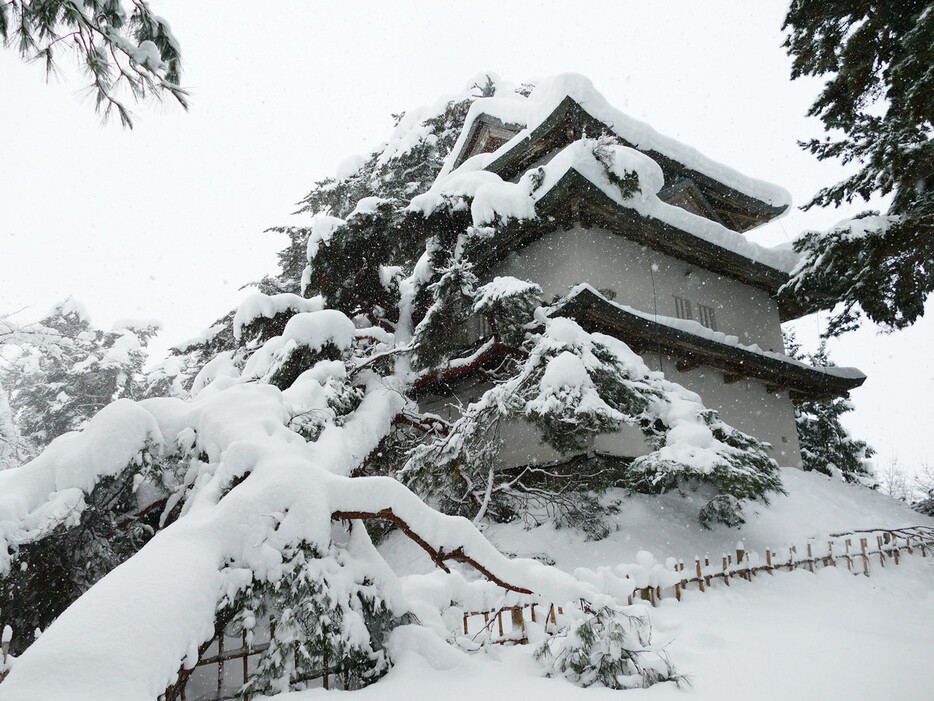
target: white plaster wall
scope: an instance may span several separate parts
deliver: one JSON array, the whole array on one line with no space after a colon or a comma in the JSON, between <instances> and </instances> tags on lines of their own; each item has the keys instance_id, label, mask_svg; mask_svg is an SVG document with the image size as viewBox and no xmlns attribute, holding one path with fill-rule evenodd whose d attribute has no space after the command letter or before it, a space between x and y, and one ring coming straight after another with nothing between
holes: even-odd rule
<instances>
[{"instance_id":1,"label":"white plaster wall","mask_svg":"<svg viewBox=\"0 0 934 701\"><path fill-rule=\"evenodd\" d=\"M784 352L777 304L765 291L694 266L599 228L586 229L576 226L568 231L556 231L512 254L489 275L509 275L537 282L542 287L546 302L565 293L574 285L585 282L598 289L612 289L616 294L615 301L651 314L676 317L674 295L684 297L692 301L694 320L698 319L697 304L715 308L717 330L738 336L742 344L758 344L762 349ZM801 461L792 405L787 392L769 393L763 384L752 379L726 384L720 371L704 367L685 373L679 372L670 358L647 354L644 358L651 369L663 371L668 378L699 394L707 407L717 410L727 423L773 445L772 455L782 466L799 466ZM595 446L596 450L612 454L637 456L647 451L642 437L622 434L616 437L602 437L597 441L611 441L605 447ZM511 461L520 459L532 437L521 438L516 429L516 447L510 455ZM542 462L558 459L545 451L537 459Z\"/></svg>"},{"instance_id":2,"label":"white plaster wall","mask_svg":"<svg viewBox=\"0 0 934 701\"><path fill-rule=\"evenodd\" d=\"M500 442L499 465L509 467L560 462L578 454L597 452L609 455L631 457L647 454L650 448L641 430L624 424L619 432L592 437L581 451L563 455L541 440L539 430L531 423L521 420L500 422L498 436L490 438ZM479 383L469 387L464 387L457 397L446 397L434 395L424 397L419 401L421 411L436 413L448 421L454 421L460 416L461 408L478 399L491 384Z\"/></svg>"},{"instance_id":3,"label":"white plaster wall","mask_svg":"<svg viewBox=\"0 0 934 701\"><path fill-rule=\"evenodd\" d=\"M734 427L772 445L771 456L782 466L801 467L801 458L794 416L794 408L787 391L770 393L763 383L750 379L743 379L729 384L725 384L722 371L706 367L697 368L688 372L679 372L676 368L674 359L654 354L647 354L643 357L650 369L662 371L667 378L700 395L707 408L717 410L724 421Z\"/></svg>"},{"instance_id":4,"label":"white plaster wall","mask_svg":"<svg viewBox=\"0 0 934 701\"><path fill-rule=\"evenodd\" d=\"M722 419L735 428L772 444L770 454L780 465L800 467L801 460L792 404L786 392L769 393L762 383L752 380L742 380L725 385L721 371L702 367L683 373L676 370L674 359L646 353L643 358L650 369L662 371L667 378L700 395L706 407L718 411ZM539 431L534 425L521 420L500 423L498 436L492 439L500 441L499 464L506 467L559 462L572 456L562 455L541 440ZM594 436L579 453L594 452L613 456L636 457L650 452L650 446L639 429L624 424L619 432ZM478 384L463 390L457 398L436 396L423 398L420 403L422 410L439 414L448 421L455 421L460 416L460 408L477 399L490 385Z\"/></svg>"},{"instance_id":5,"label":"white plaster wall","mask_svg":"<svg viewBox=\"0 0 934 701\"><path fill-rule=\"evenodd\" d=\"M500 429L501 450L499 456L500 464L508 467L559 462L575 455L595 452L609 455L631 457L648 454L650 450L649 446L640 430L624 424L618 433L602 434L589 440L583 450L566 455L562 455L540 439L540 431L532 424L525 421L512 421L501 424Z\"/></svg>"},{"instance_id":6,"label":"white plaster wall","mask_svg":"<svg viewBox=\"0 0 934 701\"><path fill-rule=\"evenodd\" d=\"M572 230L553 232L512 254L492 272L491 278L497 275L509 275L536 282L542 287L546 302L564 294L573 286L586 282L598 289L612 289L616 294L615 301L647 313L670 317L676 316L674 295L691 300L694 321L699 319L697 305L702 304L715 310L717 330L737 336L742 344L757 344L764 350L784 352L777 304L766 291L692 265L599 228L583 229L576 225Z\"/></svg>"}]
</instances>

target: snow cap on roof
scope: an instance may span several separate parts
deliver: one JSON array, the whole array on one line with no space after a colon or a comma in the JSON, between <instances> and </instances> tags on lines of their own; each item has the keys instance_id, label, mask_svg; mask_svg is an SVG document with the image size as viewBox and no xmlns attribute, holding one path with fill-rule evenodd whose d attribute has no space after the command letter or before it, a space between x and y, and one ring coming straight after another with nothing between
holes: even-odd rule
<instances>
[{"instance_id":1,"label":"snow cap on roof","mask_svg":"<svg viewBox=\"0 0 934 701\"><path fill-rule=\"evenodd\" d=\"M490 154L482 154L483 168L512 149L544 122L566 98L571 98L591 116L607 125L612 132L641 151L655 151L687 167L711 178L741 193L775 207L785 207L791 204L790 194L784 188L746 176L705 156L695 149L669 137L660 134L648 125L625 114L610 105L587 78L579 74L567 73L546 78L539 81L527 97L515 91L498 91L494 96L476 99L471 106L461 134L441 172L441 176L451 172L469 137L475 122L482 114L521 129L515 136Z\"/></svg>"}]
</instances>

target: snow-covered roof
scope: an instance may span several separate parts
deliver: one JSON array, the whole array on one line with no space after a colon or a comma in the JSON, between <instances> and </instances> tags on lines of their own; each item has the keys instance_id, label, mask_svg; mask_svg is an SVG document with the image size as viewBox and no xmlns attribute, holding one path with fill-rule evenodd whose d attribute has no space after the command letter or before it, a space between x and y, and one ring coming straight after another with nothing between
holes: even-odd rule
<instances>
[{"instance_id":1,"label":"snow-covered roof","mask_svg":"<svg viewBox=\"0 0 934 701\"><path fill-rule=\"evenodd\" d=\"M670 189L685 180L691 181L710 202L720 221L736 231L744 231L779 215L792 203L789 193L782 188L744 175L705 156L693 148L660 134L646 124L630 117L611 106L586 77L574 74L563 74L541 81L528 96L502 91L491 97L477 99L472 104L459 139L441 173L442 177L451 172L478 150L478 138L486 139L491 128L497 137L487 143L502 144L490 153L482 153L482 167L510 179L546 154L585 134L592 137L604 132L614 134L625 144L647 154L660 165ZM515 134L503 144L503 134Z\"/></svg>"},{"instance_id":2,"label":"snow-covered roof","mask_svg":"<svg viewBox=\"0 0 934 701\"><path fill-rule=\"evenodd\" d=\"M787 247L765 248L717 222L665 202L659 196L665 182L662 168L650 157L632 148L598 139L581 138L562 148L546 163L528 170L517 182L511 182L484 168L488 154L474 156L446 175L438 178L429 190L411 201L409 209L427 215L441 207L451 198L469 198L473 225L481 227L502 219L539 219L552 228L564 219L593 223L666 253L774 293L787 281L789 273L798 262L798 255ZM638 178L637 191L624 193L618 184L634 173ZM490 241L500 251L524 245L525 241ZM781 311L782 321L801 315L784 302ZM524 229L523 235L536 235Z\"/></svg>"},{"instance_id":3,"label":"snow-covered roof","mask_svg":"<svg viewBox=\"0 0 934 701\"><path fill-rule=\"evenodd\" d=\"M766 351L755 345L742 345L737 337L708 329L697 322L648 314L606 299L590 285L582 284L574 288L560 305L552 309L552 315L570 316L612 331L611 335L619 337L639 353L648 350L663 352L677 358L680 368L686 371L701 365L722 370L729 379L751 378L762 382L773 391L788 390L793 400L825 399L844 395L850 390L862 385L867 376L854 367L814 367L780 353Z\"/></svg>"}]
</instances>

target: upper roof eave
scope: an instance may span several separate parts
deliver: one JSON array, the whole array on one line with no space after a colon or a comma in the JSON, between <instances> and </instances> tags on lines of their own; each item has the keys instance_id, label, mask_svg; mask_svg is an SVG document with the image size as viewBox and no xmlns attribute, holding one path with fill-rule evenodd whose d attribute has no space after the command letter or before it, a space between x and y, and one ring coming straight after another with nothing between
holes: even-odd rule
<instances>
[{"instance_id":1,"label":"upper roof eave","mask_svg":"<svg viewBox=\"0 0 934 701\"><path fill-rule=\"evenodd\" d=\"M721 370L733 378L746 377L760 381L777 391L788 390L793 401L820 400L847 395L849 391L862 385L867 377L855 369L835 368L833 372L803 365L795 361L725 343L680 329L622 308L587 287L581 287L554 310L590 326L600 328L621 339L638 352L650 350L669 354L690 367L703 365Z\"/></svg>"},{"instance_id":2,"label":"upper roof eave","mask_svg":"<svg viewBox=\"0 0 934 701\"><path fill-rule=\"evenodd\" d=\"M522 138L503 145L485 169L500 175L506 181L519 175L523 169L548 151L555 149L587 133L610 131L620 137L624 145L641 151L657 162L665 174L666 183L671 186L684 179L690 179L706 198L718 206L725 207L734 230L743 232L777 217L788 209L788 203L777 206L739 191L656 150L642 149L630 143L611 126L594 117L572 97L566 96L547 118ZM454 167L460 166L473 147L481 123L491 123L506 126L500 119L482 113L471 126L472 131L454 162Z\"/></svg>"}]
</instances>

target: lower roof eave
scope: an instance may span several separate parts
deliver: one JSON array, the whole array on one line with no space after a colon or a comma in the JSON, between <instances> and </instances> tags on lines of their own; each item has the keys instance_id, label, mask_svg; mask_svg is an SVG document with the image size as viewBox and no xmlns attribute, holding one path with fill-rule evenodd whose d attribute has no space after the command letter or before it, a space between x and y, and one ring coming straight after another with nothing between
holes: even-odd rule
<instances>
[{"instance_id":1,"label":"lower roof eave","mask_svg":"<svg viewBox=\"0 0 934 701\"><path fill-rule=\"evenodd\" d=\"M678 370L684 372L700 367L709 367L723 372L725 382L729 383L741 379L752 379L763 383L769 392L788 391L792 402L827 400L848 395L849 391L862 385L866 378L863 374L853 371L837 374L784 359L703 337L625 310L587 288L577 292L555 311L561 315L574 318L589 330L601 331L622 340L638 353L658 352L675 359Z\"/></svg>"}]
</instances>

